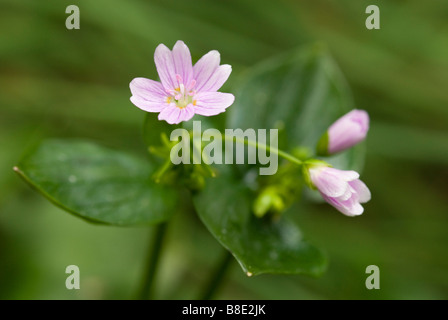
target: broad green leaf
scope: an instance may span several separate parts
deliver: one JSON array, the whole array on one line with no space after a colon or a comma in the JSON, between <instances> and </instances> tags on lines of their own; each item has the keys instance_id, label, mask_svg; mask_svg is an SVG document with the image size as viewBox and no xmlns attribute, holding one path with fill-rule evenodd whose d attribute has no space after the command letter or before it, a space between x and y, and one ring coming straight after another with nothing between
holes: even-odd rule
<instances>
[{"instance_id":1,"label":"broad green leaf","mask_svg":"<svg viewBox=\"0 0 448 320\"><path fill-rule=\"evenodd\" d=\"M270 60L263 63L247 73L237 87L235 104L230 108L228 116L228 126L232 128L279 129L279 148L289 150L302 145L314 151L320 138L331 124L342 115L353 109L353 102L345 80L333 61L321 46L315 45ZM359 169L363 161L363 147L359 146L327 160L340 169Z\"/></svg>"},{"instance_id":2,"label":"broad green leaf","mask_svg":"<svg viewBox=\"0 0 448 320\"><path fill-rule=\"evenodd\" d=\"M303 239L301 232L295 224L284 215L276 222L268 218L258 219L251 211L253 196L247 187L221 172L221 177L208 179L206 189L194 196L194 204L200 218L215 238L227 249L231 252L248 275L255 275L265 273L319 275L326 269L326 259L320 251Z\"/></svg>"},{"instance_id":3,"label":"broad green leaf","mask_svg":"<svg viewBox=\"0 0 448 320\"><path fill-rule=\"evenodd\" d=\"M16 172L28 183L52 202L63 209L77 216L93 222L124 226L132 225L155 224L168 219L176 209L177 194L175 190L154 183L151 178L151 174L154 170L150 163L131 155L96 145L88 142L76 140L55 140L43 141L37 148L23 158L15 168Z\"/></svg>"}]
</instances>

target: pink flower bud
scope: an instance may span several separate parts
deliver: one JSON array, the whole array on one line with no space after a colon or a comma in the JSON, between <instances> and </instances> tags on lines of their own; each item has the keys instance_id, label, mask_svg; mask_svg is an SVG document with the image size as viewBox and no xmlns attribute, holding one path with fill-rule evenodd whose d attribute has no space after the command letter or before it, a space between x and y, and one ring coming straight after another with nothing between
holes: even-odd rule
<instances>
[{"instance_id":1,"label":"pink flower bud","mask_svg":"<svg viewBox=\"0 0 448 320\"><path fill-rule=\"evenodd\" d=\"M359 110L355 109L341 117L330 126L328 130L321 139L318 144L318 155L330 155L347 149L364 140L367 134L369 127L369 117L367 112L363 110Z\"/></svg>"},{"instance_id":2,"label":"pink flower bud","mask_svg":"<svg viewBox=\"0 0 448 320\"><path fill-rule=\"evenodd\" d=\"M345 171L336 169L323 165L319 165L309 167L309 177L312 185L318 189L325 201L347 216L355 216L363 214L364 209L361 204L367 202L371 199L371 195L370 191L364 183L359 178L359 174L354 171Z\"/></svg>"}]
</instances>

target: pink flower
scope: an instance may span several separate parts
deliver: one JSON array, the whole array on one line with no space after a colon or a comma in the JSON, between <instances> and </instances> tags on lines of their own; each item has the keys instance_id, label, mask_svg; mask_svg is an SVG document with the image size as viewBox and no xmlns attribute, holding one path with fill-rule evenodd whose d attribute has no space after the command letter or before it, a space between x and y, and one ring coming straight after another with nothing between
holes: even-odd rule
<instances>
[{"instance_id":1,"label":"pink flower","mask_svg":"<svg viewBox=\"0 0 448 320\"><path fill-rule=\"evenodd\" d=\"M160 82L144 78L134 78L130 84L130 88L132 93L131 102L142 110L159 113L158 119L166 121L171 124L177 124L181 122L190 120L195 114L210 116L221 113L234 102L234 96L229 93L216 92L228 78L232 70L230 65L220 65L220 55L218 51L214 50L207 53L193 66L189 49L182 41L177 41L171 52L165 45L161 44L155 50L154 59L159 76Z\"/></svg>"},{"instance_id":2,"label":"pink flower","mask_svg":"<svg viewBox=\"0 0 448 320\"><path fill-rule=\"evenodd\" d=\"M321 155L330 155L347 149L355 145L365 139L366 136L369 129L369 117L367 112L363 110L359 110L355 109L341 117L331 125L325 135L321 139L318 144L318 153Z\"/></svg>"},{"instance_id":3,"label":"pink flower","mask_svg":"<svg viewBox=\"0 0 448 320\"><path fill-rule=\"evenodd\" d=\"M355 216L363 214L364 209L361 204L367 202L371 199L371 195L370 191L364 183L359 178L359 174L354 171L345 171L336 169L323 165L318 165L309 167L309 177L313 185L318 189L325 201L347 216Z\"/></svg>"}]
</instances>

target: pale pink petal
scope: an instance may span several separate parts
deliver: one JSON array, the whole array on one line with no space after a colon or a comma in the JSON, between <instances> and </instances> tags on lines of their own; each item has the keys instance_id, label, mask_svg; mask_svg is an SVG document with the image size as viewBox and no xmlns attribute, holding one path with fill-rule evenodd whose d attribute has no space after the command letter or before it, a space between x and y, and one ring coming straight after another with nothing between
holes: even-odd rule
<instances>
[{"instance_id":1,"label":"pale pink petal","mask_svg":"<svg viewBox=\"0 0 448 320\"><path fill-rule=\"evenodd\" d=\"M196 81L196 91L200 91L202 88L208 81L218 67L220 62L220 55L218 51L212 50L199 59L193 68L193 77Z\"/></svg>"},{"instance_id":2,"label":"pale pink petal","mask_svg":"<svg viewBox=\"0 0 448 320\"><path fill-rule=\"evenodd\" d=\"M180 113L178 121L180 122L183 121L189 121L195 115L195 111L193 105L189 105L182 109L181 108L181 113Z\"/></svg>"},{"instance_id":3,"label":"pale pink petal","mask_svg":"<svg viewBox=\"0 0 448 320\"><path fill-rule=\"evenodd\" d=\"M173 48L172 55L175 68L175 74L181 76L184 85L187 86L190 84L193 78L193 69L190 51L183 41L177 41ZM180 83L177 84L180 85Z\"/></svg>"},{"instance_id":4,"label":"pale pink petal","mask_svg":"<svg viewBox=\"0 0 448 320\"><path fill-rule=\"evenodd\" d=\"M198 92L207 91L216 91L220 89L222 85L226 82L231 73L232 69L230 65L222 65L218 67L210 77L207 82L204 83L202 87L197 86L197 90Z\"/></svg>"},{"instance_id":5,"label":"pale pink petal","mask_svg":"<svg viewBox=\"0 0 448 320\"><path fill-rule=\"evenodd\" d=\"M144 78L134 78L130 84L130 89L132 94L140 97L146 100L151 101L155 101L166 100L167 95L161 83L156 81Z\"/></svg>"},{"instance_id":6,"label":"pale pink petal","mask_svg":"<svg viewBox=\"0 0 448 320\"><path fill-rule=\"evenodd\" d=\"M371 200L371 193L367 186L366 187L365 183L358 179L357 180L351 181L349 182L350 186L354 189L358 197L358 202L363 203L367 202Z\"/></svg>"},{"instance_id":7,"label":"pale pink petal","mask_svg":"<svg viewBox=\"0 0 448 320\"><path fill-rule=\"evenodd\" d=\"M175 89L177 86L176 71L173 59L172 53L165 45L161 44L155 49L154 59L159 76L164 89Z\"/></svg>"},{"instance_id":8,"label":"pale pink petal","mask_svg":"<svg viewBox=\"0 0 448 320\"><path fill-rule=\"evenodd\" d=\"M161 111L158 117L159 120L164 120L170 124L177 124L183 121L187 121L191 119L194 115L194 110L192 106L188 106L182 109L175 106L170 106Z\"/></svg>"},{"instance_id":9,"label":"pale pink petal","mask_svg":"<svg viewBox=\"0 0 448 320\"><path fill-rule=\"evenodd\" d=\"M354 199L351 198L345 201L340 201L340 207L338 208L340 211L348 216L354 216L361 215L364 211L364 209L360 203Z\"/></svg>"},{"instance_id":10,"label":"pale pink petal","mask_svg":"<svg viewBox=\"0 0 448 320\"><path fill-rule=\"evenodd\" d=\"M328 130L328 151L330 154L342 151L355 145L365 139L369 128L369 117L367 112L363 110L359 110L355 109L341 117L330 126Z\"/></svg>"},{"instance_id":11,"label":"pale pink petal","mask_svg":"<svg viewBox=\"0 0 448 320\"><path fill-rule=\"evenodd\" d=\"M133 95L130 99L132 103L141 109L150 112L158 112L162 110L166 105L166 94L164 93L163 86L158 82L149 79L141 78L136 78L131 81L130 85L130 89Z\"/></svg>"},{"instance_id":12,"label":"pale pink petal","mask_svg":"<svg viewBox=\"0 0 448 320\"><path fill-rule=\"evenodd\" d=\"M134 105L143 110L149 112L159 112L161 111L169 105L166 103L161 102L157 102L145 100L138 96L131 96L130 100Z\"/></svg>"},{"instance_id":13,"label":"pale pink petal","mask_svg":"<svg viewBox=\"0 0 448 320\"><path fill-rule=\"evenodd\" d=\"M328 152L331 154L339 152L347 149L357 144L366 138L366 134L362 132L360 126L356 123L349 123L342 127L338 127L330 133L330 130L329 133Z\"/></svg>"},{"instance_id":14,"label":"pale pink petal","mask_svg":"<svg viewBox=\"0 0 448 320\"><path fill-rule=\"evenodd\" d=\"M351 198L354 194L354 189L349 185L345 193L337 198L339 199L337 200L344 201L345 201Z\"/></svg>"},{"instance_id":15,"label":"pale pink petal","mask_svg":"<svg viewBox=\"0 0 448 320\"><path fill-rule=\"evenodd\" d=\"M349 113L352 121L357 123L360 125L361 129L362 132L367 133L367 132L369 129L369 123L370 121L368 113L364 110L355 109Z\"/></svg>"},{"instance_id":16,"label":"pale pink petal","mask_svg":"<svg viewBox=\"0 0 448 320\"><path fill-rule=\"evenodd\" d=\"M328 167L324 169L326 173L334 176L340 179L347 181L352 181L359 178L359 173L355 172L357 171L349 170L341 170L329 167Z\"/></svg>"},{"instance_id":17,"label":"pale pink petal","mask_svg":"<svg viewBox=\"0 0 448 320\"><path fill-rule=\"evenodd\" d=\"M180 109L174 106L170 106L161 111L158 117L159 120L164 120L170 124L172 124L176 123L178 117L180 112Z\"/></svg>"},{"instance_id":18,"label":"pale pink petal","mask_svg":"<svg viewBox=\"0 0 448 320\"><path fill-rule=\"evenodd\" d=\"M226 109L221 108L211 109L195 106L195 113L200 115L207 116L212 116L217 115L226 111Z\"/></svg>"},{"instance_id":19,"label":"pale pink petal","mask_svg":"<svg viewBox=\"0 0 448 320\"><path fill-rule=\"evenodd\" d=\"M342 179L335 175L329 174L326 171L327 167L323 168L311 168L309 171L311 180L313 184L317 187L320 192L329 197L339 197L345 194L349 186L347 182L343 179Z\"/></svg>"},{"instance_id":20,"label":"pale pink petal","mask_svg":"<svg viewBox=\"0 0 448 320\"><path fill-rule=\"evenodd\" d=\"M226 108L233 104L235 98L232 94L228 93L216 92L200 92L194 96L195 101L195 113L202 115L207 116L215 115L225 111Z\"/></svg>"},{"instance_id":21,"label":"pale pink petal","mask_svg":"<svg viewBox=\"0 0 448 320\"><path fill-rule=\"evenodd\" d=\"M342 213L348 216L355 216L360 215L363 213L364 209L358 202L351 198L347 200L343 201L340 201L339 199L326 196L326 195L322 194L323 199Z\"/></svg>"}]
</instances>

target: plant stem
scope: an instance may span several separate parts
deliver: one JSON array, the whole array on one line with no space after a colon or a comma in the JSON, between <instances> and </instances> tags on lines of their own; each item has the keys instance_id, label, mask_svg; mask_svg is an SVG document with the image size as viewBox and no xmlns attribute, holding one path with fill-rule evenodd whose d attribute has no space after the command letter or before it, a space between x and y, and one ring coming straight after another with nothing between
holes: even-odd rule
<instances>
[{"instance_id":1,"label":"plant stem","mask_svg":"<svg viewBox=\"0 0 448 320\"><path fill-rule=\"evenodd\" d=\"M225 255L221 259L215 270L212 274L208 281L202 296L201 299L204 300L208 300L212 299L215 294L222 284L223 281L228 270L229 265L233 258L230 252L226 250Z\"/></svg>"},{"instance_id":2,"label":"plant stem","mask_svg":"<svg viewBox=\"0 0 448 320\"><path fill-rule=\"evenodd\" d=\"M149 253L148 252L147 267L144 275L143 284L140 293L140 299L143 300L152 298L153 290L153 285L155 277L157 271L158 261L159 260L164 237L166 233L167 222L164 222L157 225L152 240Z\"/></svg>"},{"instance_id":3,"label":"plant stem","mask_svg":"<svg viewBox=\"0 0 448 320\"><path fill-rule=\"evenodd\" d=\"M253 146L257 148L258 149L263 149L278 155L279 156L289 161L298 165L302 165L303 163L302 161L290 154L276 148L272 148L265 144L261 144L250 140L234 136L228 136L224 135L224 140L227 141L235 141L238 143L245 144L249 146Z\"/></svg>"},{"instance_id":4,"label":"plant stem","mask_svg":"<svg viewBox=\"0 0 448 320\"><path fill-rule=\"evenodd\" d=\"M173 165L171 159L169 158L167 158L163 165L158 169L154 175L154 181L157 183L159 183L162 177L168 170Z\"/></svg>"}]
</instances>

